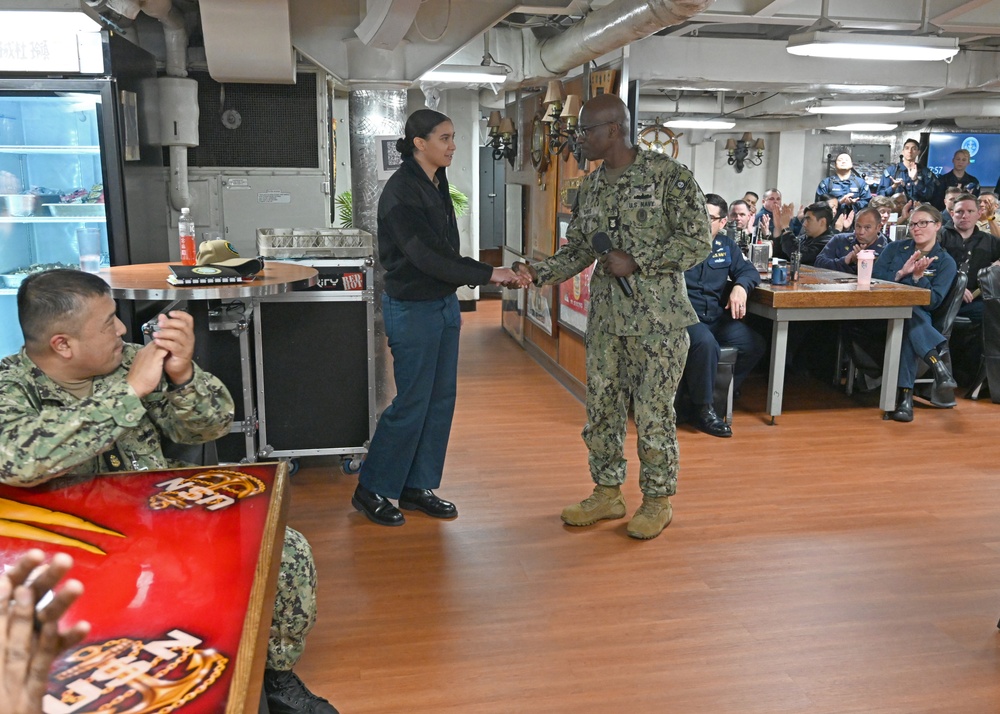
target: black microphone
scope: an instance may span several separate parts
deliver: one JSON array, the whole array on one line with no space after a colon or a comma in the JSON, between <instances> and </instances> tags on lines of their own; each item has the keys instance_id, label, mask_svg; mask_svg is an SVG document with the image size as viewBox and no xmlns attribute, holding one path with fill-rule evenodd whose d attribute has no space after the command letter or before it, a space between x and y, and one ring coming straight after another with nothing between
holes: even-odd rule
<instances>
[{"instance_id":1,"label":"black microphone","mask_svg":"<svg viewBox=\"0 0 1000 714\"><path fill-rule=\"evenodd\" d=\"M604 232L597 232L592 239L592 247L599 255L604 256L611 252L613 248L608 234ZM625 277L615 277L618 283L625 296L630 298L633 297L633 291L628 281Z\"/></svg>"}]
</instances>

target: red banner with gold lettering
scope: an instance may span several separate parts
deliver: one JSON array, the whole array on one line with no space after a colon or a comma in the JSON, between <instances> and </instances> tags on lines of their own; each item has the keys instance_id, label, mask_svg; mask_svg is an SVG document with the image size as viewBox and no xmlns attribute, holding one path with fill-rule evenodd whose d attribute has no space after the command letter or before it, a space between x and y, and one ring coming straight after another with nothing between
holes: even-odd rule
<instances>
[{"instance_id":1,"label":"red banner with gold lettering","mask_svg":"<svg viewBox=\"0 0 1000 714\"><path fill-rule=\"evenodd\" d=\"M46 714L81 714L87 712L149 714L179 710L187 714L225 712L271 501L278 464L254 464L234 466L104 475L69 484L64 480L29 489L0 486L0 563L7 567L29 548L69 553L76 561L70 575L83 583L86 591L65 616L64 626L83 619L93 626L87 639L55 662L44 706Z\"/></svg>"}]
</instances>

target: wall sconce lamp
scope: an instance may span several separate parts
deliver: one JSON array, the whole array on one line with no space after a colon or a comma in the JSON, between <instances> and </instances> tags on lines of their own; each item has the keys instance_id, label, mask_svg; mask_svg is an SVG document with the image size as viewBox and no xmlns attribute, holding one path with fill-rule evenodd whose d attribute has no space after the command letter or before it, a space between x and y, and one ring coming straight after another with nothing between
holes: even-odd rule
<instances>
[{"instance_id":1,"label":"wall sconce lamp","mask_svg":"<svg viewBox=\"0 0 1000 714\"><path fill-rule=\"evenodd\" d=\"M745 162L749 162L753 167L761 164L765 147L763 139L759 138L755 140L750 132L745 132L740 139L728 139L725 147L728 154L728 164L734 166L737 173L743 172Z\"/></svg>"},{"instance_id":2,"label":"wall sconce lamp","mask_svg":"<svg viewBox=\"0 0 1000 714\"><path fill-rule=\"evenodd\" d=\"M580 147L577 132L578 119L582 105L581 98L577 95L564 96L561 82L557 80L551 80L548 84L546 94L543 103L549 107L541 121L548 125L548 143L549 151L553 154L558 154L567 148L579 160Z\"/></svg>"},{"instance_id":3,"label":"wall sconce lamp","mask_svg":"<svg viewBox=\"0 0 1000 714\"><path fill-rule=\"evenodd\" d=\"M492 148L492 158L496 161L507 159L513 168L517 152L518 133L510 117L501 117L500 111L495 110L490 113L487 125L490 137L486 145Z\"/></svg>"}]
</instances>

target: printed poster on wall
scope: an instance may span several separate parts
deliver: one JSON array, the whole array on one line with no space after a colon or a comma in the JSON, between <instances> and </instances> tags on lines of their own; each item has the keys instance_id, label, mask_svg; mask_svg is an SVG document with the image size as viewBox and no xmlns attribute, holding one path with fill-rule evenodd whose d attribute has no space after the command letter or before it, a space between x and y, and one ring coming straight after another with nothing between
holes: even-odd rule
<instances>
[{"instance_id":1,"label":"printed poster on wall","mask_svg":"<svg viewBox=\"0 0 1000 714\"><path fill-rule=\"evenodd\" d=\"M595 265L591 265L570 279L565 281L559 285L559 304L558 323L571 331L583 336L586 330L590 299L590 280ZM570 214L559 214L557 220L559 246L565 245L568 241L566 234L570 219Z\"/></svg>"}]
</instances>

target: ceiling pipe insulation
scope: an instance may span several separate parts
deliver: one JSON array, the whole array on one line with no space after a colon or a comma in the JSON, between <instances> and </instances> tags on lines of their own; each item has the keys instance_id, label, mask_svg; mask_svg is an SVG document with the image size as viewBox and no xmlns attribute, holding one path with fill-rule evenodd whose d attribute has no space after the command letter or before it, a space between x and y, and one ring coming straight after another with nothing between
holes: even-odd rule
<instances>
[{"instance_id":1,"label":"ceiling pipe insulation","mask_svg":"<svg viewBox=\"0 0 1000 714\"><path fill-rule=\"evenodd\" d=\"M558 36L542 41L539 46L541 64L550 74L559 75L610 52L614 51L666 28L682 24L713 4L716 0L617 0L590 13L580 22L574 25Z\"/></svg>"}]
</instances>

